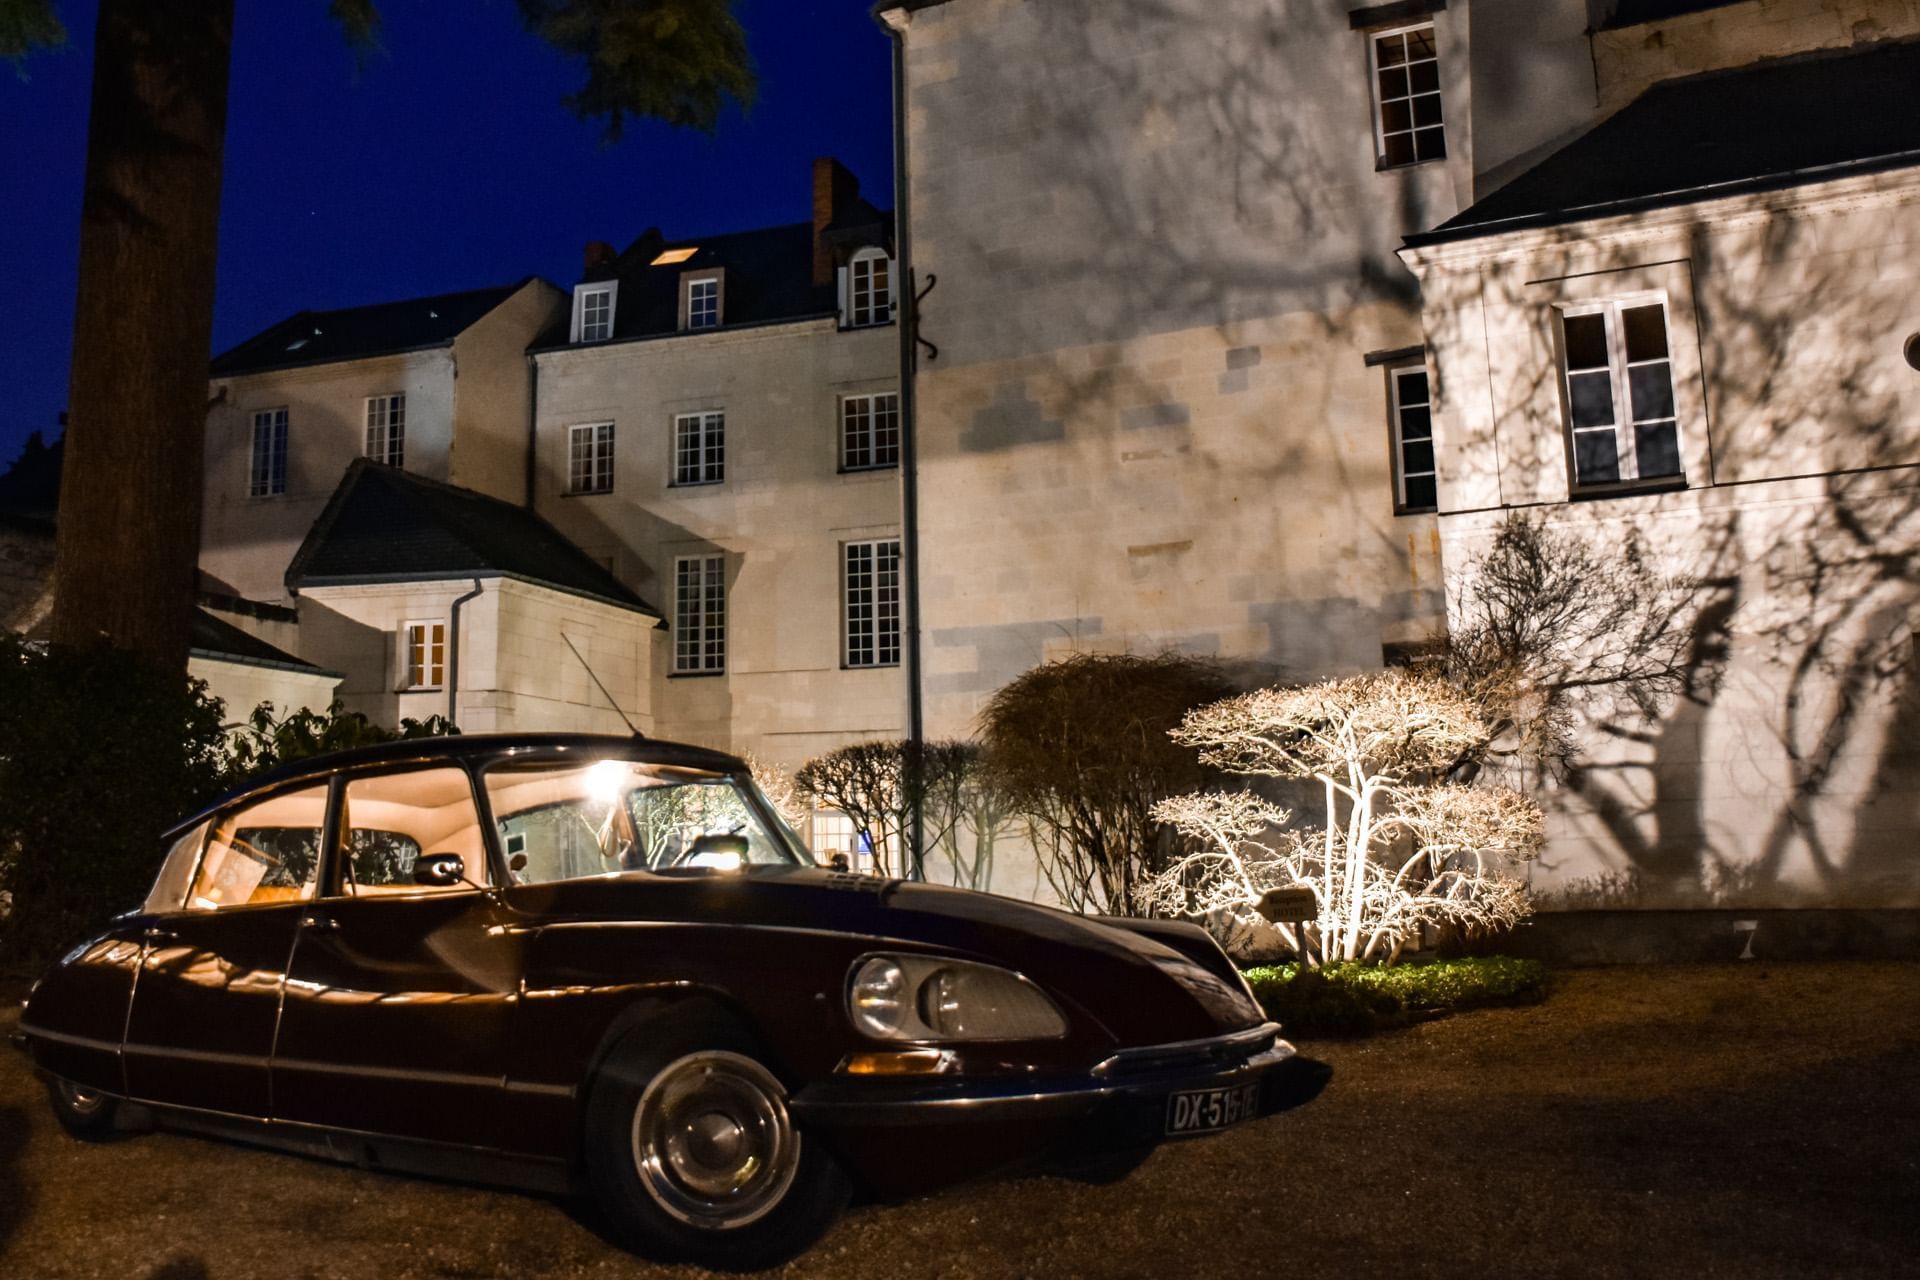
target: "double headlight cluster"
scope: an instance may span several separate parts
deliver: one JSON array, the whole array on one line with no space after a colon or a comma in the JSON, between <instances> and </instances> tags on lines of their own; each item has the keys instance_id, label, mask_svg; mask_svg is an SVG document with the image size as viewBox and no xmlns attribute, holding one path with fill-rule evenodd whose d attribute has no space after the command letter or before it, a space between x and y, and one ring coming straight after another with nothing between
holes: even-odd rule
<instances>
[{"instance_id":1,"label":"double headlight cluster","mask_svg":"<svg viewBox=\"0 0 1920 1280\"><path fill-rule=\"evenodd\" d=\"M1029 981L1014 972L983 964L919 955L875 955L856 963L850 975L847 1010L856 1028L878 1039L904 1041L961 1041L1050 1039L1066 1034L1066 1021L1052 1001Z\"/></svg>"}]
</instances>

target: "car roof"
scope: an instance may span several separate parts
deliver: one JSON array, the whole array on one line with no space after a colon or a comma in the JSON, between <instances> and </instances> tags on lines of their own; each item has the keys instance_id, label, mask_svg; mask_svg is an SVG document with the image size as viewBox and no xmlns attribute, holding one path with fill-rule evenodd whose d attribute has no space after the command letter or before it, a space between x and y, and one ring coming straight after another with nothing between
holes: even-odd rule
<instances>
[{"instance_id":1,"label":"car roof","mask_svg":"<svg viewBox=\"0 0 1920 1280\"><path fill-rule=\"evenodd\" d=\"M441 761L482 765L524 752L612 755L643 762L726 773L743 772L749 766L737 756L702 747L633 735L629 736L568 733L461 734L397 740L304 758L281 766L255 777L172 825L165 836L170 839L242 797L292 781L347 768L391 762Z\"/></svg>"}]
</instances>

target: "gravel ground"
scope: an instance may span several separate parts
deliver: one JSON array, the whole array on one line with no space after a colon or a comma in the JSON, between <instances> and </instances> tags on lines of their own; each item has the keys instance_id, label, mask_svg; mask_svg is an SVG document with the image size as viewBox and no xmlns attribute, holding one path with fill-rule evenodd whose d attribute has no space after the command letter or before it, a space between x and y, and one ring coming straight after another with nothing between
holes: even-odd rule
<instances>
[{"instance_id":1,"label":"gravel ground","mask_svg":"<svg viewBox=\"0 0 1920 1280\"><path fill-rule=\"evenodd\" d=\"M904 1205L859 1207L785 1274L797 1277L1106 1277L1378 1275L1415 1276L1920 1275L1920 964L1594 969L1563 974L1545 1005L1465 1014L1362 1041L1306 1045L1336 1072L1325 1094L1306 1107L1215 1138L1162 1149L1128 1179L1103 1187L1040 1177L975 1185ZM606 1244L577 1209L538 1198L390 1177L181 1136L156 1135L90 1148L61 1135L20 1055L0 1051L0 1276L213 1280L294 1277L468 1278L694 1276L695 1272L640 1263Z\"/></svg>"}]
</instances>

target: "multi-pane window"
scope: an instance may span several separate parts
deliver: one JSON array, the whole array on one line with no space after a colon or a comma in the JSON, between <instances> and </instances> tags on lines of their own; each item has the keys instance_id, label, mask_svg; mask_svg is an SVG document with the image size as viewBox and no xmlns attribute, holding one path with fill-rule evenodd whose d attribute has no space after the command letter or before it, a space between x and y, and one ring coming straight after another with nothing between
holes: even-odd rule
<instances>
[{"instance_id":1,"label":"multi-pane window","mask_svg":"<svg viewBox=\"0 0 1920 1280\"><path fill-rule=\"evenodd\" d=\"M900 660L901 605L900 543L897 539L852 542L845 545L844 573L846 660L848 667L896 666Z\"/></svg>"},{"instance_id":2,"label":"multi-pane window","mask_svg":"<svg viewBox=\"0 0 1920 1280\"><path fill-rule=\"evenodd\" d=\"M366 456L375 461L396 467L404 466L405 398L404 393L370 397L366 402Z\"/></svg>"},{"instance_id":3,"label":"multi-pane window","mask_svg":"<svg viewBox=\"0 0 1920 1280\"><path fill-rule=\"evenodd\" d=\"M580 342L597 342L611 339L613 331L614 303L614 290L610 287L580 290L580 313L579 336Z\"/></svg>"},{"instance_id":4,"label":"multi-pane window","mask_svg":"<svg viewBox=\"0 0 1920 1280\"><path fill-rule=\"evenodd\" d=\"M1391 369L1389 375L1396 484L1396 508L1401 511L1426 511L1436 509L1437 499L1429 378L1425 365Z\"/></svg>"},{"instance_id":5,"label":"multi-pane window","mask_svg":"<svg viewBox=\"0 0 1920 1280\"><path fill-rule=\"evenodd\" d=\"M674 422L674 452L673 485L715 484L724 481L724 412L710 411L676 415Z\"/></svg>"},{"instance_id":6,"label":"multi-pane window","mask_svg":"<svg viewBox=\"0 0 1920 1280\"><path fill-rule=\"evenodd\" d=\"M1568 308L1561 312L1563 365L1576 486L1586 486L1669 480L1682 476L1666 308L1662 299L1611 301Z\"/></svg>"},{"instance_id":7,"label":"multi-pane window","mask_svg":"<svg viewBox=\"0 0 1920 1280\"><path fill-rule=\"evenodd\" d=\"M407 690L440 689L444 680L446 652L445 623L439 619L405 622L403 629L403 688Z\"/></svg>"},{"instance_id":8,"label":"multi-pane window","mask_svg":"<svg viewBox=\"0 0 1920 1280\"><path fill-rule=\"evenodd\" d=\"M687 283L687 327L693 330L719 325L719 309L720 281L716 278L691 279Z\"/></svg>"},{"instance_id":9,"label":"multi-pane window","mask_svg":"<svg viewBox=\"0 0 1920 1280\"><path fill-rule=\"evenodd\" d=\"M1441 103L1439 68L1434 27L1430 25L1377 33L1371 37L1379 159L1384 168L1444 158L1446 150Z\"/></svg>"},{"instance_id":10,"label":"multi-pane window","mask_svg":"<svg viewBox=\"0 0 1920 1280\"><path fill-rule=\"evenodd\" d=\"M577 425L569 428L568 446L569 492L573 494L611 493L613 484L614 444L614 423L603 423Z\"/></svg>"},{"instance_id":11,"label":"multi-pane window","mask_svg":"<svg viewBox=\"0 0 1920 1280\"><path fill-rule=\"evenodd\" d=\"M883 254L871 253L857 257L850 263L848 287L848 323L852 328L887 323L892 317L891 294L891 261Z\"/></svg>"},{"instance_id":12,"label":"multi-pane window","mask_svg":"<svg viewBox=\"0 0 1920 1280\"><path fill-rule=\"evenodd\" d=\"M288 411L285 407L254 412L252 419L252 440L249 493L253 497L275 496L286 493L288 432Z\"/></svg>"},{"instance_id":13,"label":"multi-pane window","mask_svg":"<svg viewBox=\"0 0 1920 1280\"><path fill-rule=\"evenodd\" d=\"M725 671L725 562L722 554L675 558L675 633L674 670L678 673L716 673Z\"/></svg>"},{"instance_id":14,"label":"multi-pane window","mask_svg":"<svg viewBox=\"0 0 1920 1280\"><path fill-rule=\"evenodd\" d=\"M869 395L849 396L842 399L842 466L848 470L894 467L899 464L900 442L899 396L896 392Z\"/></svg>"}]
</instances>

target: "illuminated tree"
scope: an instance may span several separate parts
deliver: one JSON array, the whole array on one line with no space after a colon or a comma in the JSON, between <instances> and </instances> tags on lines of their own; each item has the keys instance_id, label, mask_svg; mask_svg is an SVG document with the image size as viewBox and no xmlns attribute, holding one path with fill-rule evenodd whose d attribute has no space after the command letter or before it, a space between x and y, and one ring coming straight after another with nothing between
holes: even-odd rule
<instances>
[{"instance_id":1,"label":"illuminated tree","mask_svg":"<svg viewBox=\"0 0 1920 1280\"><path fill-rule=\"evenodd\" d=\"M234 0L100 0L95 44L73 357L57 546L53 638L60 643L128 649L167 669L185 670L197 560L206 395ZM728 0L516 0L523 22L542 41L585 64L585 82L566 104L583 118L604 120L610 137L632 116L710 129L727 100L746 102L754 89L743 36ZM0 0L0 58L18 59L66 39L49 0ZM380 23L374 0L330 0L329 9L358 49L373 47Z\"/></svg>"},{"instance_id":2,"label":"illuminated tree","mask_svg":"<svg viewBox=\"0 0 1920 1280\"><path fill-rule=\"evenodd\" d=\"M1244 927L1255 921L1262 894L1279 887L1309 890L1317 907L1312 922L1280 928L1288 943L1306 960L1392 960L1427 927L1475 933L1512 926L1531 911L1513 865L1536 854L1543 840L1543 817L1535 804L1511 790L1452 781L1492 734L1472 700L1439 678L1402 671L1388 671L1294 688L1260 690L1194 710L1171 735L1176 741L1198 749L1202 763L1232 775L1317 784L1322 806L1317 825L1298 826L1289 810L1249 790L1186 793L1155 805L1154 816L1185 834L1194 846L1147 884L1143 898L1150 908L1166 914L1203 914Z\"/></svg>"}]
</instances>

